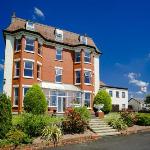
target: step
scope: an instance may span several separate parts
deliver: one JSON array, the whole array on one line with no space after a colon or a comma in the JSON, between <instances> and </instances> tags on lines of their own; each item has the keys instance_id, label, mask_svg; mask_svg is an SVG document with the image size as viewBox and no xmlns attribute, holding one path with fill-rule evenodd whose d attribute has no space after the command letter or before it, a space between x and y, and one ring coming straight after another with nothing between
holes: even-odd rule
<instances>
[{"instance_id":1,"label":"step","mask_svg":"<svg viewBox=\"0 0 150 150\"><path fill-rule=\"evenodd\" d=\"M93 127L90 129L95 130L105 130L114 129L111 127Z\"/></svg>"},{"instance_id":2,"label":"step","mask_svg":"<svg viewBox=\"0 0 150 150\"><path fill-rule=\"evenodd\" d=\"M104 123L97 122L91 123L90 121L89 125L107 125L107 123L106 123L102 122Z\"/></svg>"},{"instance_id":3,"label":"step","mask_svg":"<svg viewBox=\"0 0 150 150\"><path fill-rule=\"evenodd\" d=\"M92 130L95 131L97 133L108 133L111 132L109 133L114 132L118 132L114 129L107 129L109 130L105 129L107 130Z\"/></svg>"},{"instance_id":4,"label":"step","mask_svg":"<svg viewBox=\"0 0 150 150\"><path fill-rule=\"evenodd\" d=\"M95 125L94 123L94 125L92 124L90 125L91 129L93 127L101 127L99 128L106 127L111 127L109 125L105 124L104 125L102 124Z\"/></svg>"},{"instance_id":5,"label":"step","mask_svg":"<svg viewBox=\"0 0 150 150\"><path fill-rule=\"evenodd\" d=\"M108 133L97 133L97 135L102 136L109 136L120 135L120 132L110 132Z\"/></svg>"}]
</instances>

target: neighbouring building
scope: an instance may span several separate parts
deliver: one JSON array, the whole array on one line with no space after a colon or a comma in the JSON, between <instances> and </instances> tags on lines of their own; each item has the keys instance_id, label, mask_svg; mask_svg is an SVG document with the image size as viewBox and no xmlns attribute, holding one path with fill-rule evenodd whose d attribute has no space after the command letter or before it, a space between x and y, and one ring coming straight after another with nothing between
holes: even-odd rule
<instances>
[{"instance_id":1,"label":"neighbouring building","mask_svg":"<svg viewBox=\"0 0 150 150\"><path fill-rule=\"evenodd\" d=\"M105 90L108 92L111 97L112 101L113 108L115 108L117 106L119 107L119 111L120 110L128 109L128 88L119 87L106 85L106 84L101 81L100 82L100 90L104 89Z\"/></svg>"},{"instance_id":2,"label":"neighbouring building","mask_svg":"<svg viewBox=\"0 0 150 150\"><path fill-rule=\"evenodd\" d=\"M146 108L146 103L145 105L144 100L142 100L135 98L130 98L130 100L128 102L129 106L131 106L134 111L138 111L143 110Z\"/></svg>"},{"instance_id":3,"label":"neighbouring building","mask_svg":"<svg viewBox=\"0 0 150 150\"><path fill-rule=\"evenodd\" d=\"M99 81L100 77L99 72L99 59L101 52L97 48L95 44L91 38L85 35L81 35L74 33L49 26L42 24L18 18L13 14L11 22L7 29L3 30L3 32L5 43L5 55L4 76L4 80L3 91L7 93L7 95L11 97L12 103L12 108L13 112L22 112L23 108L23 100L25 95L27 91L33 84L38 83L43 90L46 96L48 103L48 108L50 111L55 109L59 113L63 113L66 107L69 107L76 103L82 106L86 106L91 110L93 106L93 99L99 89Z\"/></svg>"}]
</instances>

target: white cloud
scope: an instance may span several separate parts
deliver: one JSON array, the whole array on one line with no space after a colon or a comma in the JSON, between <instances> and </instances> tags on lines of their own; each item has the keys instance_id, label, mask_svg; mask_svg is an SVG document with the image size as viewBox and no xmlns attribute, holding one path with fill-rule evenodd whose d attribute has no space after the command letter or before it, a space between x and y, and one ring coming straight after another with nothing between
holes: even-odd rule
<instances>
[{"instance_id":1,"label":"white cloud","mask_svg":"<svg viewBox=\"0 0 150 150\"><path fill-rule=\"evenodd\" d=\"M135 79L141 76L140 74L136 74L136 73L131 72L128 74L129 82L130 83L134 84L142 89L142 87L148 87L149 83L147 82L145 82L141 80Z\"/></svg>"},{"instance_id":2,"label":"white cloud","mask_svg":"<svg viewBox=\"0 0 150 150\"><path fill-rule=\"evenodd\" d=\"M45 16L44 14L39 8L35 7L34 7L34 13L33 17L35 20L37 15L39 17L43 19L45 18Z\"/></svg>"},{"instance_id":3,"label":"white cloud","mask_svg":"<svg viewBox=\"0 0 150 150\"><path fill-rule=\"evenodd\" d=\"M0 64L0 71L4 69L4 65L2 64Z\"/></svg>"}]
</instances>

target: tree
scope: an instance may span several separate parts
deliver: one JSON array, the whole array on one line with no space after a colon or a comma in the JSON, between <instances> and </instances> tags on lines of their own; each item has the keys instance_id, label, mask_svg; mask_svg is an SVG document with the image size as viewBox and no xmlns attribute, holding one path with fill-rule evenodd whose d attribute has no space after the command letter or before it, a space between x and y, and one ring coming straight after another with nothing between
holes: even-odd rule
<instances>
[{"instance_id":1,"label":"tree","mask_svg":"<svg viewBox=\"0 0 150 150\"><path fill-rule=\"evenodd\" d=\"M104 90L102 90L98 92L94 99L94 104L99 105L100 104L104 104L104 108L103 106L102 110L105 114L110 112L112 108L112 101L110 95Z\"/></svg>"},{"instance_id":2,"label":"tree","mask_svg":"<svg viewBox=\"0 0 150 150\"><path fill-rule=\"evenodd\" d=\"M12 119L11 106L11 102L9 96L8 98L6 94L0 94L0 139L4 138L6 134L7 134L10 129L12 125Z\"/></svg>"},{"instance_id":3,"label":"tree","mask_svg":"<svg viewBox=\"0 0 150 150\"><path fill-rule=\"evenodd\" d=\"M29 113L36 114L44 114L47 110L47 102L44 94L40 86L36 84L32 86L27 92L24 98L24 110Z\"/></svg>"},{"instance_id":4,"label":"tree","mask_svg":"<svg viewBox=\"0 0 150 150\"><path fill-rule=\"evenodd\" d=\"M146 96L145 102L146 104L150 104L150 94Z\"/></svg>"}]
</instances>

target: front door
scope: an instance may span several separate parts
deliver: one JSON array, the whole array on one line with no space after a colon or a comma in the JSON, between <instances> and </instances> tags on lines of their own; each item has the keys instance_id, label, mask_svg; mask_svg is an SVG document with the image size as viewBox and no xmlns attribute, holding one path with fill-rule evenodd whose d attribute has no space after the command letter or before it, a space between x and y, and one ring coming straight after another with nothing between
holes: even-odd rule
<instances>
[{"instance_id":1,"label":"front door","mask_svg":"<svg viewBox=\"0 0 150 150\"><path fill-rule=\"evenodd\" d=\"M58 97L58 101L57 112L59 113L63 113L65 111L66 105L66 97Z\"/></svg>"}]
</instances>

